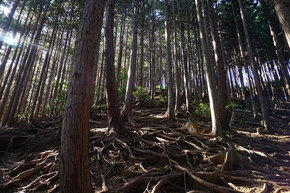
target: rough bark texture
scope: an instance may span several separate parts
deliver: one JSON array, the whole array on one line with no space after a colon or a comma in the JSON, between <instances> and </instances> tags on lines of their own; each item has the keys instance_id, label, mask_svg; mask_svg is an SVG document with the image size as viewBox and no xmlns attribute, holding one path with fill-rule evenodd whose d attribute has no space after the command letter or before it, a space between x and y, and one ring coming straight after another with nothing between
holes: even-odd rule
<instances>
[{"instance_id":1,"label":"rough bark texture","mask_svg":"<svg viewBox=\"0 0 290 193\"><path fill-rule=\"evenodd\" d=\"M124 119L125 120L129 120L127 121L132 122L132 111L133 93L135 81L136 66L137 54L137 37L138 17L138 0L135 0L134 3L134 9L133 7L134 15L133 34L132 46L131 55L131 63L129 67L127 84L126 89L125 104L123 109L122 110L122 115Z\"/></svg>"},{"instance_id":2,"label":"rough bark texture","mask_svg":"<svg viewBox=\"0 0 290 193\"><path fill-rule=\"evenodd\" d=\"M114 11L115 1L113 0L107 0L106 17L105 39L105 61L106 81L106 85L107 103L108 111L109 127L113 128L119 135L123 134L124 132L125 131L120 118L120 111L118 101L118 97L116 81L115 74L114 58L113 47L113 42L114 38L113 38L114 16Z\"/></svg>"},{"instance_id":3,"label":"rough bark texture","mask_svg":"<svg viewBox=\"0 0 290 193\"><path fill-rule=\"evenodd\" d=\"M225 65L225 61L223 53L223 49L221 41L218 32L217 22L213 8L213 1L211 0L207 0L208 4L208 10L210 26L211 31L212 43L215 57L216 67L217 65L218 83L218 94L217 98L218 104L217 111L218 109L218 118L220 121L223 127L225 127L228 125L226 119L227 118L226 111L225 106L226 108L227 96L227 91L226 76Z\"/></svg>"},{"instance_id":4,"label":"rough bark texture","mask_svg":"<svg viewBox=\"0 0 290 193\"><path fill-rule=\"evenodd\" d=\"M279 21L285 35L288 46L288 51L290 47L290 10L290 0L273 0L275 7L276 12L278 16Z\"/></svg>"},{"instance_id":5,"label":"rough bark texture","mask_svg":"<svg viewBox=\"0 0 290 193\"><path fill-rule=\"evenodd\" d=\"M98 16L102 6L104 6L105 0L93 1L95 0L86 0L84 9L78 34L76 47L73 61L68 89L68 95L65 107L61 139L60 173L60 181L61 191L64 193L78 193L82 192L87 193L92 192L89 168L88 139L89 135L89 118L91 95L91 83L96 51L97 41L98 24L98 23L103 21L99 20Z\"/></svg>"},{"instance_id":6,"label":"rough bark texture","mask_svg":"<svg viewBox=\"0 0 290 193\"><path fill-rule=\"evenodd\" d=\"M201 0L195 0L196 3L197 15L199 26L200 33L201 45L203 55L203 59L205 64L204 66L207 80L208 98L209 97L211 113L212 129L211 134L214 135L219 134L221 131L221 125L218 119L217 110L217 103L215 90L214 78L210 72L210 68L212 68L209 57L210 57L209 53L208 52L208 46L207 41L205 37L206 35L205 28L202 15L202 11Z\"/></svg>"},{"instance_id":7,"label":"rough bark texture","mask_svg":"<svg viewBox=\"0 0 290 193\"><path fill-rule=\"evenodd\" d=\"M170 16L169 5L168 0L165 0L165 9L166 7L165 14L165 30L166 48L167 67L167 75L168 93L168 100L167 115L169 119L173 119L175 118L174 109L174 101L173 82L172 69L172 65L171 38L171 33Z\"/></svg>"},{"instance_id":8,"label":"rough bark texture","mask_svg":"<svg viewBox=\"0 0 290 193\"><path fill-rule=\"evenodd\" d=\"M261 4L263 8L264 12L264 15L267 21L270 32L275 50L275 52L277 56L277 61L282 73L282 78L284 82L286 91L287 91L288 95L289 98L290 96L290 80L289 76L287 72L287 67L284 63L284 60L283 53L279 50L283 47L278 39L277 35L274 30L274 24L271 20L269 13L270 13L268 6L264 0L261 0ZM289 21L290 23L290 20Z\"/></svg>"}]
</instances>

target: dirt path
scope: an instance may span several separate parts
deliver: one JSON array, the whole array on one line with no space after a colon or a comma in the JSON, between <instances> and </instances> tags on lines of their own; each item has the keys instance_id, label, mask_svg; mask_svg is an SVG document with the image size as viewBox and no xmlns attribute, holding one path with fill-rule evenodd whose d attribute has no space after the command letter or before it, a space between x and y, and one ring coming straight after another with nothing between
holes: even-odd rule
<instances>
[{"instance_id":1,"label":"dirt path","mask_svg":"<svg viewBox=\"0 0 290 193\"><path fill-rule=\"evenodd\" d=\"M106 134L106 114L99 115L97 120L91 121L90 152L92 181L95 192L105 192L106 188L113 192L130 192L134 193L145 192L175 193L194 192L290 192L290 151L289 104L285 104L284 109L279 110L271 119L275 128L275 133L270 134L263 131L255 121L251 119L248 111L237 111L237 116L230 131L226 135L226 140L206 136L200 133L205 131L210 127L205 122L196 126L192 123L188 123L189 117L181 113L174 122L167 121L162 115L165 109L145 109L135 110L134 114L136 126L126 126L130 132L127 136L116 138L115 136ZM61 121L60 117L43 120L39 120L27 125L14 128L5 128L0 130L0 143L1 151L0 164L1 172L0 181L1 185L0 192L58 192L58 158Z\"/></svg>"}]
</instances>

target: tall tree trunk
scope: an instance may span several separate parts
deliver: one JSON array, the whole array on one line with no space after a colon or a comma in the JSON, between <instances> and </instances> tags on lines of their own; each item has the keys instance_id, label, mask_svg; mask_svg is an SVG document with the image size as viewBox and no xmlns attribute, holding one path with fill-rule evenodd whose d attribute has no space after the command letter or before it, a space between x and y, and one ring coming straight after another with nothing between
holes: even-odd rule
<instances>
[{"instance_id":1,"label":"tall tree trunk","mask_svg":"<svg viewBox=\"0 0 290 193\"><path fill-rule=\"evenodd\" d=\"M173 9L173 20L172 18L173 23L172 23L174 31L173 39L174 43L174 52L175 60L174 64L175 72L175 105L174 110L177 114L180 109L180 73L181 75L179 63L180 57L179 59L180 54L178 49L179 47L177 39L177 32L176 15L176 8L177 0L174 0Z\"/></svg>"},{"instance_id":2,"label":"tall tree trunk","mask_svg":"<svg viewBox=\"0 0 290 193\"><path fill-rule=\"evenodd\" d=\"M101 38L102 32L102 22L101 22L97 24L101 26L95 26L99 29L97 39L97 43L95 61L94 66L93 77L91 93L92 97L91 105L95 104L94 103L94 99L96 86L97 72L99 59L100 51ZM99 13L98 18L103 21L104 13L104 7L106 6L103 6L101 11L100 9ZM120 48L122 48L121 46Z\"/></svg>"},{"instance_id":3,"label":"tall tree trunk","mask_svg":"<svg viewBox=\"0 0 290 193\"><path fill-rule=\"evenodd\" d=\"M150 43L151 54L150 77L150 91L151 99L153 99L155 94L155 80L156 82L155 65L156 61L155 56L155 23L155 16L154 7L154 3L152 3L152 7L151 18L151 45Z\"/></svg>"},{"instance_id":4,"label":"tall tree trunk","mask_svg":"<svg viewBox=\"0 0 290 193\"><path fill-rule=\"evenodd\" d=\"M8 107L5 112L1 125L4 126L9 122L10 124L14 122L15 113L19 104L20 96L21 95L24 88L23 89L23 84L25 84L26 83L32 68L36 54L39 44L41 34L46 18L47 11L50 4L49 0L46 5L46 7L41 20L39 26L37 26L38 20L40 19L41 15L41 10L40 13L37 19L35 27L33 31L33 35L35 31L36 33L32 42L33 43L28 45L27 53L25 56L26 59L24 60L25 64L21 70L20 68L19 74L17 78L15 87L9 104Z\"/></svg>"},{"instance_id":5,"label":"tall tree trunk","mask_svg":"<svg viewBox=\"0 0 290 193\"><path fill-rule=\"evenodd\" d=\"M59 18L59 12L57 16L55 19L55 20L52 31L52 35L51 35L48 47L48 52L47 50L41 73L39 81L35 95L35 98L32 106L30 119L36 117L39 111L42 100L45 83L47 75L50 62L50 59L52 55L52 49L54 45L56 37L57 29Z\"/></svg>"},{"instance_id":6,"label":"tall tree trunk","mask_svg":"<svg viewBox=\"0 0 290 193\"><path fill-rule=\"evenodd\" d=\"M240 12L241 17L244 29L244 31L246 39L248 51L249 53L250 61L253 71L254 78L256 86L258 92L260 105L264 122L264 126L265 128L270 130L271 128L268 112L267 105L268 107L267 102L261 85L261 81L260 78L258 74L257 65L254 58L252 46L249 35L248 28L244 14L242 1L240 0L238 0Z\"/></svg>"},{"instance_id":7,"label":"tall tree trunk","mask_svg":"<svg viewBox=\"0 0 290 193\"><path fill-rule=\"evenodd\" d=\"M119 78L121 70L121 67L123 55L123 43L125 30L126 22L126 12L122 18L122 21L120 33L119 46L119 52L117 64L117 84L119 84Z\"/></svg>"},{"instance_id":8,"label":"tall tree trunk","mask_svg":"<svg viewBox=\"0 0 290 193\"><path fill-rule=\"evenodd\" d=\"M210 68L212 68L212 66L210 63L210 56L208 52L209 49L207 44L205 28L204 23L204 19L202 16L202 12L205 10L202 10L201 0L195 0L198 20L200 33L201 44L203 55L203 57L205 65L204 65L207 81L208 95L210 103L211 115L212 125L212 129L211 134L214 135L220 135L222 131L221 124L218 118L217 103L216 90L214 82L214 78L210 72Z\"/></svg>"},{"instance_id":9,"label":"tall tree trunk","mask_svg":"<svg viewBox=\"0 0 290 193\"><path fill-rule=\"evenodd\" d=\"M174 98L173 85L172 66L172 61L171 42L171 32L170 17L170 13L169 4L168 0L165 0L165 30L166 48L167 67L167 76L168 94L168 99L167 116L169 120L171 120L175 118L174 109Z\"/></svg>"},{"instance_id":10,"label":"tall tree trunk","mask_svg":"<svg viewBox=\"0 0 290 193\"><path fill-rule=\"evenodd\" d=\"M180 5L179 1L177 1L177 5L178 5L177 9L178 17L178 21L180 25L180 29L181 45L181 49L183 64L183 75L184 87L186 103L186 107L187 111L189 111L191 100L190 92L189 87L189 81L188 60L188 56L186 46L184 31L185 31L184 20L184 18L182 14L181 13L182 9Z\"/></svg>"},{"instance_id":11,"label":"tall tree trunk","mask_svg":"<svg viewBox=\"0 0 290 193\"><path fill-rule=\"evenodd\" d=\"M118 97L116 81L115 76L115 71L113 47L113 40L114 42L113 36L114 18L114 14L115 0L108 0L107 3L106 13L105 44L105 54L106 76L106 87L107 103L108 111L109 127L113 129L119 135L123 135L126 131L122 123L118 101Z\"/></svg>"},{"instance_id":12,"label":"tall tree trunk","mask_svg":"<svg viewBox=\"0 0 290 193\"><path fill-rule=\"evenodd\" d=\"M88 140L89 134L89 121L91 94L91 86L97 43L98 28L95 26L102 26L98 23L103 21L98 18L99 14L99 11L103 10L105 0L93 1L95 0L86 0L84 9L78 34L78 39L75 50L68 89L68 95L65 107L62 130L61 139L60 173L60 182L61 192L66 193L78 193L83 192L88 193L92 192L91 182L89 168Z\"/></svg>"},{"instance_id":13,"label":"tall tree trunk","mask_svg":"<svg viewBox=\"0 0 290 193\"><path fill-rule=\"evenodd\" d=\"M143 79L144 74L143 76L144 59L144 39L145 23L145 11L144 9L145 5L145 1L142 1L141 14L142 12L141 17L141 22L140 26L141 30L140 35L140 55L139 72L139 79L138 77L139 82L138 85L140 86L144 86Z\"/></svg>"},{"instance_id":14,"label":"tall tree trunk","mask_svg":"<svg viewBox=\"0 0 290 193\"><path fill-rule=\"evenodd\" d=\"M264 12L265 17L267 21L271 36L272 36L272 41L274 46L275 52L277 56L277 61L282 73L282 78L284 82L288 97L290 97L290 80L289 76L287 72L287 67L284 63L284 59L283 55L280 50L280 49L282 46L279 41L275 32L274 33L274 28L273 23L270 18L269 14L270 12L268 7L265 1L263 0L259 1L261 2ZM290 20L289 21L290 23Z\"/></svg>"},{"instance_id":15,"label":"tall tree trunk","mask_svg":"<svg viewBox=\"0 0 290 193\"><path fill-rule=\"evenodd\" d=\"M290 18L290 11L289 13L290 7L290 1L288 0L272 0L274 3L276 12L278 16L279 21L284 33L284 35L286 38L286 39L288 46L288 52L290 53Z\"/></svg>"},{"instance_id":16,"label":"tall tree trunk","mask_svg":"<svg viewBox=\"0 0 290 193\"><path fill-rule=\"evenodd\" d=\"M44 117L47 110L47 105L50 100L49 100L51 96L50 96L52 91L50 89L53 83L53 79L55 76L55 72L57 68L56 66L58 62L60 55L61 51L60 49L62 48L61 41L63 37L64 29L65 28L63 28L61 33L58 38L57 44L55 48L56 52L54 53L54 57L52 61L52 65L50 71L49 79L48 80L45 94L41 112L41 117ZM93 96L92 97L93 99Z\"/></svg>"},{"instance_id":17,"label":"tall tree trunk","mask_svg":"<svg viewBox=\"0 0 290 193\"><path fill-rule=\"evenodd\" d=\"M138 17L138 4L139 4L138 0L135 0L134 3L133 7L134 15L133 34L132 46L131 55L131 63L129 67L127 85L126 87L125 104L122 110L122 116L126 121L133 122L132 115L133 92L134 88L135 80L136 67L137 51L137 37Z\"/></svg>"},{"instance_id":18,"label":"tall tree trunk","mask_svg":"<svg viewBox=\"0 0 290 193\"><path fill-rule=\"evenodd\" d=\"M234 3L232 0L232 8L234 20L235 21L235 25L237 32L238 41L240 53L240 55L244 65L245 71L247 75L249 86L250 98L252 109L254 119L255 118L257 114L256 103L255 105L254 94L254 87L250 79L250 75L249 73L248 66L245 54L245 50L242 44L241 34L238 23L236 16L236 12L235 10Z\"/></svg>"},{"instance_id":19,"label":"tall tree trunk","mask_svg":"<svg viewBox=\"0 0 290 193\"><path fill-rule=\"evenodd\" d=\"M225 106L226 108L227 97L227 93L225 63L223 48L221 42L218 31L217 22L213 8L213 1L211 0L207 0L208 6L208 10L210 26L211 32L212 42L217 70L218 80L218 94L217 98L218 104L217 110L218 118L223 127L227 127L228 126L227 121L227 116Z\"/></svg>"}]
</instances>

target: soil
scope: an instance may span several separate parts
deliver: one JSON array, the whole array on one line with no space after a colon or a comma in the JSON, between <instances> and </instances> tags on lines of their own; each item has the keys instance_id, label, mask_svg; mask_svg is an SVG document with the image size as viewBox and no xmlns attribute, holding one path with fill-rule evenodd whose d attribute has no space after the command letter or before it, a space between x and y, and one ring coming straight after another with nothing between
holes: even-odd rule
<instances>
[{"instance_id":1,"label":"soil","mask_svg":"<svg viewBox=\"0 0 290 193\"><path fill-rule=\"evenodd\" d=\"M162 114L166 110L161 108L142 108L134 110L134 117L135 125L125 125L129 132L126 136L118 137L108 134L106 114L100 113L94 120L90 120L91 125L90 134L90 165L92 184L95 192L158 193L213 192L254 192L260 193L273 192L277 193L290 192L290 104L285 102L271 117L271 122L274 127L274 131L266 131L261 127L260 122L253 118L249 111L239 109L235 110L232 124L230 129L226 131L223 138L209 136L210 124L206 122L190 122L192 115L180 112L174 121L167 120ZM61 117L51 117L49 118L36 120L28 124L22 124L12 127L0 128L0 192L59 192L59 169L58 156L60 147Z\"/></svg>"}]
</instances>

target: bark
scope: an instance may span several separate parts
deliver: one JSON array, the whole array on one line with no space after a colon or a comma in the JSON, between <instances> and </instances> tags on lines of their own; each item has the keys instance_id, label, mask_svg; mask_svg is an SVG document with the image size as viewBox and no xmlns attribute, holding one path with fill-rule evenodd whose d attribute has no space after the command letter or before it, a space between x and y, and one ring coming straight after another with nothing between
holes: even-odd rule
<instances>
[{"instance_id":1,"label":"bark","mask_svg":"<svg viewBox=\"0 0 290 193\"><path fill-rule=\"evenodd\" d=\"M174 30L174 34L173 38L174 44L174 52L175 60L174 64L175 70L175 106L174 110L176 114L180 109L180 73L179 60L180 60L179 56L180 56L178 48L179 48L179 46L177 40L177 32L176 15L176 5L175 7L176 0L174 0L173 11L173 22L172 26Z\"/></svg>"},{"instance_id":2,"label":"bark","mask_svg":"<svg viewBox=\"0 0 290 193\"><path fill-rule=\"evenodd\" d=\"M290 11L289 13L290 5L290 0L272 0L274 3L276 12L278 16L279 21L282 29L283 29L284 35L286 38L286 39L288 46L288 51L290 54L289 49L290 51Z\"/></svg>"},{"instance_id":3,"label":"bark","mask_svg":"<svg viewBox=\"0 0 290 193\"><path fill-rule=\"evenodd\" d=\"M252 45L250 39L248 28L244 14L242 1L240 0L238 0L240 13L244 29L245 37L246 37L247 47L249 53L250 61L252 68L255 82L259 97L259 100L263 118L264 122L264 127L269 130L271 129L268 112L267 105L268 107L266 99L264 95L264 92L261 85L261 81L259 76L258 74L257 65L254 58Z\"/></svg>"},{"instance_id":4,"label":"bark","mask_svg":"<svg viewBox=\"0 0 290 193\"><path fill-rule=\"evenodd\" d=\"M210 63L210 56L208 52L209 48L207 43L205 29L204 23L202 15L202 9L201 0L195 0L198 20L200 33L201 45L203 55L203 59L205 64L204 66L207 80L208 95L210 103L211 114L212 128L211 134L214 135L220 135L221 133L221 124L218 118L217 111L217 99L216 95L215 90L214 78L210 72L210 68L212 68L212 66Z\"/></svg>"},{"instance_id":5,"label":"bark","mask_svg":"<svg viewBox=\"0 0 290 193\"><path fill-rule=\"evenodd\" d=\"M103 46L102 58L101 61L101 65L100 70L98 82L97 97L95 105L97 105L100 99L100 95L102 94L101 92L102 78L104 75L104 58L105 50Z\"/></svg>"},{"instance_id":6,"label":"bark","mask_svg":"<svg viewBox=\"0 0 290 193\"><path fill-rule=\"evenodd\" d=\"M168 119L172 120L173 119L175 118L174 109L174 100L173 85L172 66L172 61L171 42L171 33L170 14L169 4L168 0L165 0L165 33L166 47L166 51L167 69L167 76L168 94L168 100L167 115Z\"/></svg>"},{"instance_id":7,"label":"bark","mask_svg":"<svg viewBox=\"0 0 290 193\"><path fill-rule=\"evenodd\" d=\"M132 109L133 97L133 93L135 81L136 66L137 54L137 37L138 17L138 0L135 0L134 3L134 9L133 7L134 15L133 34L132 46L131 55L131 63L129 67L128 74L128 78L127 82L125 100L125 104L122 110L122 113L121 113L124 120L131 122L133 122L132 117Z\"/></svg>"},{"instance_id":8,"label":"bark","mask_svg":"<svg viewBox=\"0 0 290 193\"><path fill-rule=\"evenodd\" d=\"M151 36L150 49L151 57L150 74L150 91L151 99L153 99L155 94L155 77L156 79L155 72L155 65L156 61L155 56L155 16L154 7L154 3L152 3L152 7L151 18Z\"/></svg>"},{"instance_id":9,"label":"bark","mask_svg":"<svg viewBox=\"0 0 290 193\"><path fill-rule=\"evenodd\" d=\"M287 67L284 63L284 59L283 55L280 50L281 47L282 49L282 46L279 41L277 35L274 30L274 25L270 18L269 14L270 12L268 7L265 1L263 0L261 0L261 2L264 12L265 17L267 21L271 36L272 36L272 40L275 51L277 57L277 61L282 73L282 76L281 76L285 85L286 90L289 98L290 96L290 80L289 76L287 72ZM290 20L289 21L290 23Z\"/></svg>"},{"instance_id":10,"label":"bark","mask_svg":"<svg viewBox=\"0 0 290 193\"><path fill-rule=\"evenodd\" d=\"M140 86L144 86L143 79L144 74L143 76L144 59L144 41L145 21L144 4L145 2L143 1L141 9L142 13L141 11L141 24L140 28L141 26L140 43L140 56L139 73L139 80L138 78L139 82L138 85Z\"/></svg>"},{"instance_id":11,"label":"bark","mask_svg":"<svg viewBox=\"0 0 290 193\"><path fill-rule=\"evenodd\" d=\"M183 18L181 14L181 7L179 2L178 0L177 6L178 4L178 9L177 7L178 13L178 21L180 24L180 32L181 42L181 46L183 65L183 76L185 95L186 103L186 107L187 111L189 111L191 100L190 92L189 87L189 78L188 61L188 53L186 47L185 37L184 33L185 29Z\"/></svg>"},{"instance_id":12,"label":"bark","mask_svg":"<svg viewBox=\"0 0 290 193\"><path fill-rule=\"evenodd\" d=\"M101 26L95 26L99 29L97 38L97 42L96 53L94 66L93 77L92 86L91 90L92 98L91 105L93 105L94 101L95 92L96 86L97 73L99 58L100 48L101 38L102 30L102 26L103 22L99 22L99 23L97 24ZM101 8L100 6L101 10L99 12L98 19L99 17L101 21L103 21L104 14L104 10L105 6L104 4Z\"/></svg>"},{"instance_id":13,"label":"bark","mask_svg":"<svg viewBox=\"0 0 290 193\"><path fill-rule=\"evenodd\" d=\"M118 95L115 74L114 58L113 55L114 55L113 50L113 37L114 15L114 11L115 1L113 0L108 0L107 3L106 13L105 44L105 54L106 76L106 87L107 103L108 111L109 127L113 129L118 135L122 135L126 132L121 119L119 106L118 101Z\"/></svg>"},{"instance_id":14,"label":"bark","mask_svg":"<svg viewBox=\"0 0 290 193\"><path fill-rule=\"evenodd\" d=\"M89 154L88 150L89 134L89 120L91 96L91 86L95 57L96 53L98 28L95 26L102 26L98 23L103 21L98 19L98 17L105 0L94 1L92 0L86 0L82 15L81 23L79 29L75 51L70 76L70 82L68 88L68 95L65 107L62 130L61 141L60 170L60 182L61 192L66 193L76 193L83 192L88 193L92 192L89 168Z\"/></svg>"},{"instance_id":15,"label":"bark","mask_svg":"<svg viewBox=\"0 0 290 193\"><path fill-rule=\"evenodd\" d=\"M119 47L119 52L117 64L117 84L119 84L119 78L121 70L122 59L123 55L123 44L125 29L126 19L126 15L125 13L122 19L121 29L120 32Z\"/></svg>"},{"instance_id":16,"label":"bark","mask_svg":"<svg viewBox=\"0 0 290 193\"><path fill-rule=\"evenodd\" d=\"M225 110L227 99L227 93L225 63L224 54L222 45L218 30L217 23L217 22L213 8L213 1L211 0L207 0L208 5L208 9L210 28L211 32L212 42L217 70L218 80L218 93L217 97L218 105L217 110L218 118L222 125L222 127L228 127L226 109Z\"/></svg>"}]
</instances>

